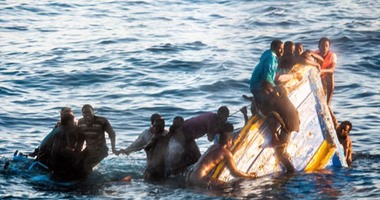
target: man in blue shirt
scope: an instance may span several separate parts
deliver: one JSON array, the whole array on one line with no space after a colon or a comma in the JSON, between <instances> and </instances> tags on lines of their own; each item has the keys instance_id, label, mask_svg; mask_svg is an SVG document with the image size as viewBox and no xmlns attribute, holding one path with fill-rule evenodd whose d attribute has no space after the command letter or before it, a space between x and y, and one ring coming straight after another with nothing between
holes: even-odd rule
<instances>
[{"instance_id":1,"label":"man in blue shirt","mask_svg":"<svg viewBox=\"0 0 380 200\"><path fill-rule=\"evenodd\" d=\"M276 86L275 82L284 82L296 77L292 74L280 75L283 77L276 77L278 64L278 59L283 55L284 45L281 40L273 40L271 44L270 49L265 51L262 55L259 63L255 68L252 74L250 82L250 88L257 106L263 115L264 114L272 122L272 145L276 150L276 156L278 157L282 164L284 164L288 171L293 171L295 170L286 151L286 145L290 137L290 133L293 131L298 131L300 122L298 111L290 101L287 96L285 89ZM276 124L274 124L276 121L280 123L281 127L281 134L276 135Z\"/></svg>"},{"instance_id":2,"label":"man in blue shirt","mask_svg":"<svg viewBox=\"0 0 380 200\"><path fill-rule=\"evenodd\" d=\"M271 48L270 49L265 51L262 55L259 63L255 68L252 74L250 82L250 88L251 92L255 95L255 94L259 93L261 85L263 81L267 81L273 85L274 87L275 85L274 80L275 80L278 64L278 58L279 58L283 55L284 47L282 41L278 40L273 40L271 44Z\"/></svg>"}]
</instances>

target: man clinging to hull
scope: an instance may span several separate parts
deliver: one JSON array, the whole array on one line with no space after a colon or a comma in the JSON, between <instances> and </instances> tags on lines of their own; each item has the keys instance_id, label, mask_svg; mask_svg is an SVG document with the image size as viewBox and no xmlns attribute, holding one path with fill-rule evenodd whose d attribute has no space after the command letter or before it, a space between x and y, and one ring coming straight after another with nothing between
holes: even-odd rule
<instances>
[{"instance_id":1,"label":"man clinging to hull","mask_svg":"<svg viewBox=\"0 0 380 200\"><path fill-rule=\"evenodd\" d=\"M188 172L186 179L187 185L190 187L198 187L212 189L221 189L228 185L228 183L219 180L211 177L211 173L218 164L225 161L225 166L229 169L232 174L238 177L247 178L256 178L258 174L254 173L247 173L243 172L238 169L231 153L229 149L232 145L232 141L233 125L227 122L223 127L220 135L219 144L215 144L210 147L203 155L195 165L193 169Z\"/></svg>"}]
</instances>

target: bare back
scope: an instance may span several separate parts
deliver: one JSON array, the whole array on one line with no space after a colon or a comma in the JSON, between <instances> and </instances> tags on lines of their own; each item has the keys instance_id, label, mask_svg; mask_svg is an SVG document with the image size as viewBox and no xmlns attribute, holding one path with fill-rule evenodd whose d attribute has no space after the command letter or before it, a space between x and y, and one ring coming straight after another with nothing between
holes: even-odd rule
<instances>
[{"instance_id":1,"label":"bare back","mask_svg":"<svg viewBox=\"0 0 380 200\"><path fill-rule=\"evenodd\" d=\"M225 160L225 158L229 156L230 152L225 148L219 144L215 144L208 149L196 164L193 170L193 174L198 178L201 179L208 176L211 172L221 161Z\"/></svg>"}]
</instances>

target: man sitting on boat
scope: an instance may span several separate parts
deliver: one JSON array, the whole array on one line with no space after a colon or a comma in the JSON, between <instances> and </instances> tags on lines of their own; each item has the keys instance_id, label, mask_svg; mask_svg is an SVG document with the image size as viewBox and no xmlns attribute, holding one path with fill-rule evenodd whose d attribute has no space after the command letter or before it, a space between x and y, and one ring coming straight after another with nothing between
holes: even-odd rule
<instances>
[{"instance_id":1,"label":"man sitting on boat","mask_svg":"<svg viewBox=\"0 0 380 200\"><path fill-rule=\"evenodd\" d=\"M281 126L281 134L276 137L276 126L273 124L272 146L276 148L276 153L280 161L284 164L288 171L294 171L294 168L290 161L286 151L287 140L290 138L290 133L293 131L298 131L300 122L297 110L287 97L286 90L278 86L276 86L275 81L280 84L295 78L300 79L303 77L298 73L278 75L277 76L278 60L283 54L284 46L281 40L273 40L271 43L270 49L265 51L262 55L259 63L255 68L252 74L250 82L250 87L251 91L254 96L254 101L261 113L269 118L279 122Z\"/></svg>"},{"instance_id":2,"label":"man sitting on boat","mask_svg":"<svg viewBox=\"0 0 380 200\"><path fill-rule=\"evenodd\" d=\"M233 125L227 122L223 127L220 135L219 144L215 144L210 147L203 155L200 159L195 165L193 169L188 172L186 179L187 185L190 187L198 187L212 189L222 189L226 186L228 186L226 182L221 181L210 176L210 174L214 169L220 162L225 162L227 167L231 172L233 174L239 177L246 178L256 178L258 174L254 173L250 173L248 174L241 171L237 168L236 164L232 155L229 149L232 144L232 133L234 129Z\"/></svg>"}]
</instances>

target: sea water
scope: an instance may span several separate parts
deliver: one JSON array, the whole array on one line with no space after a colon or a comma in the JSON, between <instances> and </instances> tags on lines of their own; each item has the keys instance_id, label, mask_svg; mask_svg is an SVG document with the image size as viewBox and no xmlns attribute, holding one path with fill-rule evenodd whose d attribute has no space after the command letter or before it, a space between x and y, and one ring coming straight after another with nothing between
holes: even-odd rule
<instances>
[{"instance_id":1,"label":"sea water","mask_svg":"<svg viewBox=\"0 0 380 200\"><path fill-rule=\"evenodd\" d=\"M249 78L263 51L268 50L271 40L302 42L306 49L316 50L319 37L331 38L331 50L337 54L338 62L335 73L335 90L331 106L339 121L350 120L353 124L351 135L353 142L353 166L349 168L329 169L313 173L300 173L270 177L262 177L256 180L244 181L229 190L217 192L187 189L182 177L175 177L162 184L146 183L142 177L145 165L145 151L117 156L112 153L100 163L86 180L70 183L55 182L42 173L31 173L25 170L26 161L13 161L7 171L2 170L0 174L0 198L65 198L82 199L105 198L138 199L221 199L226 198L249 199L380 199L380 134L380 66L380 3L371 0L309 1L283 1L211 0L207 1L191 0L159 0L123 1L117 0L91 1L53 1L49 0L33 1L0 1L0 163L0 167L12 159L13 151L31 152L51 130L59 119L59 109L64 106L72 107L77 118L81 118L80 109L85 103L93 105L97 115L107 117L116 132L116 149L125 148L145 129L150 126L150 114L159 113L165 118L168 127L177 114L189 119L204 112L216 112L219 106L226 105L234 115L228 120L239 128L245 123L239 109L248 104L241 95L249 95ZM202 153L211 145L206 138L202 138L197 141ZM132 183L121 182L120 179L128 175L132 176ZM107 145L111 145L107 136Z\"/></svg>"}]
</instances>

